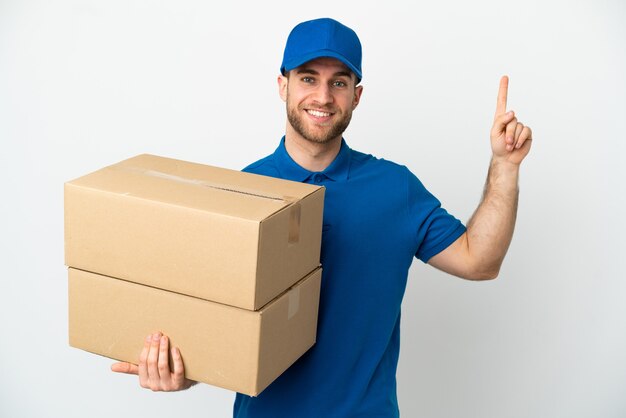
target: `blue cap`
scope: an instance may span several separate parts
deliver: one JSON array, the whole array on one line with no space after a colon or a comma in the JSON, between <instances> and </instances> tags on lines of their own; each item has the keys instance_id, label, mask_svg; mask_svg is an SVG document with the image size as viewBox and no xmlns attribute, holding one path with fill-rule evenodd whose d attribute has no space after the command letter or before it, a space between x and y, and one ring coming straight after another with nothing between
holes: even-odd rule
<instances>
[{"instance_id":1,"label":"blue cap","mask_svg":"<svg viewBox=\"0 0 626 418\"><path fill-rule=\"evenodd\" d=\"M359 82L362 78L361 64L362 58L361 44L357 35L353 30L337 21L329 18L321 18L300 23L294 27L288 37L280 70L283 76L289 71L300 66L305 63L320 57L331 57L340 60L356 75Z\"/></svg>"}]
</instances>

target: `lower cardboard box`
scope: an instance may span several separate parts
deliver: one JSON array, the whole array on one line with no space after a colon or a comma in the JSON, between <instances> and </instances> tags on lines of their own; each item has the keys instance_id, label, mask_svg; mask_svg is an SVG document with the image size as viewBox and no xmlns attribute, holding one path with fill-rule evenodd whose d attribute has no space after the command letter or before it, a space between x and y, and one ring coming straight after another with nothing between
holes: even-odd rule
<instances>
[{"instance_id":1,"label":"lower cardboard box","mask_svg":"<svg viewBox=\"0 0 626 418\"><path fill-rule=\"evenodd\" d=\"M285 292L258 310L252 311L142 285L69 267L69 344L74 347L118 360L137 363L146 336L156 331L162 332L169 337L172 345L180 348L187 378L246 394L256 396L281 374L315 343L321 274L321 268L317 268Z\"/></svg>"}]
</instances>

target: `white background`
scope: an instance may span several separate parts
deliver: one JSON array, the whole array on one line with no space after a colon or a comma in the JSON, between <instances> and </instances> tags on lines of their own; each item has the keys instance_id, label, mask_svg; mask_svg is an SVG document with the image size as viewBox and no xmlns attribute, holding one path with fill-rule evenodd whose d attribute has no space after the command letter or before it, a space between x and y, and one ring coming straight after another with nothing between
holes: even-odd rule
<instances>
[{"instance_id":1,"label":"white background","mask_svg":"<svg viewBox=\"0 0 626 418\"><path fill-rule=\"evenodd\" d=\"M0 417L230 417L233 393L203 384L178 394L156 394L139 388L135 378L110 373L110 360L67 347L66 270L63 264L63 182L143 152L238 169L274 150L284 130L284 105L277 96L276 79L286 36L296 22L329 15L356 29L364 45L364 95L345 137L353 148L408 165L455 216L467 221L479 201L490 154L488 138L500 75L510 75L509 108L534 129L534 145L522 168L519 216L514 239L498 280L478 284L453 278L415 261L403 305L403 338L398 374L399 406L404 417L453 418L622 418L626 416L626 285L624 281L624 122L626 114L626 4L622 1L555 1L329 2L77 1L0 1L0 252L2 271L0 294Z\"/></svg>"}]
</instances>

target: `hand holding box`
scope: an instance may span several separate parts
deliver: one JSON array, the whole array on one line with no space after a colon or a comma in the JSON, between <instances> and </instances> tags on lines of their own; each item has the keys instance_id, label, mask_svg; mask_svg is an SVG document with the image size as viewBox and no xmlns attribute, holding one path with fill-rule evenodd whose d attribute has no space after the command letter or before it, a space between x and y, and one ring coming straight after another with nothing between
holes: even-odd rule
<instances>
[{"instance_id":1,"label":"hand holding box","mask_svg":"<svg viewBox=\"0 0 626 418\"><path fill-rule=\"evenodd\" d=\"M198 382L185 378L183 361L180 351L177 347L173 347L169 351L169 341L168 337L160 333L156 333L147 336L144 342L144 346L137 365L126 362L121 362L115 363L111 366L111 370L118 373L133 374L139 376L140 385L144 388L154 391L175 391L186 390ZM172 360L172 368L169 363L170 353Z\"/></svg>"}]
</instances>

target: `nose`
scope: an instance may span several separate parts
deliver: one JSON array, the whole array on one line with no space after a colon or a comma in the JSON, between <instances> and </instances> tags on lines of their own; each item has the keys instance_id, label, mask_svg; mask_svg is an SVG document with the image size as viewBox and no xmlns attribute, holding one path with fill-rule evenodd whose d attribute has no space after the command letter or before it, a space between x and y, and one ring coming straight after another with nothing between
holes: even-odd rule
<instances>
[{"instance_id":1,"label":"nose","mask_svg":"<svg viewBox=\"0 0 626 418\"><path fill-rule=\"evenodd\" d=\"M334 98L332 94L331 88L328 84L324 83L320 83L314 92L313 96L313 100L321 105L325 105L333 102Z\"/></svg>"}]
</instances>

